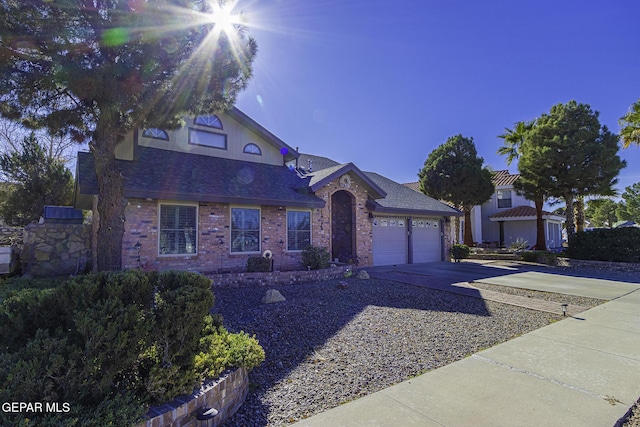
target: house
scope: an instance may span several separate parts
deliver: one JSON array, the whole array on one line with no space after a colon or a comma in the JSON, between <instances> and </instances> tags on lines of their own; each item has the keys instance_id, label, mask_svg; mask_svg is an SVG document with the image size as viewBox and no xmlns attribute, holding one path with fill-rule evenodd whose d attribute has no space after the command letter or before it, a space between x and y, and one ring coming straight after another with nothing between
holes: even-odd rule
<instances>
[{"instance_id":1,"label":"house","mask_svg":"<svg viewBox=\"0 0 640 427\"><path fill-rule=\"evenodd\" d=\"M403 186L377 174L364 172L352 163L340 164L329 159L301 154L239 110L235 108L223 114L187 119L188 125L178 130L140 129L130 133L116 148L117 165L124 177L124 195L128 201L122 251L122 268L132 268L144 265L153 269L185 269L206 272L243 270L249 256L260 256L270 250L276 268L291 269L300 265L302 249L310 244L328 249L332 258L365 266L443 260L448 258L450 216L460 216L460 212L424 195L417 196ZM95 209L98 191L91 153L78 153L75 208Z\"/></svg>"},{"instance_id":2,"label":"house","mask_svg":"<svg viewBox=\"0 0 640 427\"><path fill-rule=\"evenodd\" d=\"M537 217L534 202L516 193L514 184L520 176L519 174L512 174L507 170L494 171L492 179L496 190L489 200L482 205L474 207L471 212L472 232L475 241L499 247L507 247L519 239L526 240L531 247L535 244L537 232ZM562 230L565 217L543 210L546 244L548 248L558 248L562 246ZM418 190L418 183L407 183L407 187ZM465 229L462 224L460 230Z\"/></svg>"}]
</instances>

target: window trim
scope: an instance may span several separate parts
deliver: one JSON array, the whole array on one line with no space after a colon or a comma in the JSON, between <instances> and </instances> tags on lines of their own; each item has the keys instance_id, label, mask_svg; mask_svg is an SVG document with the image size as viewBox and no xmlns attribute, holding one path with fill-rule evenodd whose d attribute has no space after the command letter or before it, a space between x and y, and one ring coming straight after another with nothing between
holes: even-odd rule
<instances>
[{"instance_id":1,"label":"window trim","mask_svg":"<svg viewBox=\"0 0 640 427\"><path fill-rule=\"evenodd\" d=\"M287 209L286 212L285 222L286 222L285 230L286 234L285 245L285 251L293 253L300 253L305 249L289 249L289 227L288 216L289 212L301 212L309 214L309 244L312 245L313 243L313 235L312 230L313 232L312 222L313 224L312 215L312 210L308 209Z\"/></svg>"},{"instance_id":2,"label":"window trim","mask_svg":"<svg viewBox=\"0 0 640 427\"><path fill-rule=\"evenodd\" d=\"M246 255L261 254L262 244L262 212L260 206L246 205L230 205L229 210L229 253L232 255ZM258 251L233 251L233 209L258 210Z\"/></svg>"},{"instance_id":3,"label":"window trim","mask_svg":"<svg viewBox=\"0 0 640 427\"><path fill-rule=\"evenodd\" d=\"M260 147L257 144L253 143L247 143L244 147L243 149L243 153L247 154L260 156L262 155L262 151ZM257 152L253 152L247 151L247 148L251 146L257 148Z\"/></svg>"},{"instance_id":4,"label":"window trim","mask_svg":"<svg viewBox=\"0 0 640 427\"><path fill-rule=\"evenodd\" d=\"M224 130L222 121L219 116L213 114L211 115L204 115L196 116L194 119L193 124L195 125L202 126L215 129ZM209 118L211 117L215 117L220 125L218 126L210 124L204 123L199 123L198 121L203 118Z\"/></svg>"},{"instance_id":5,"label":"window trim","mask_svg":"<svg viewBox=\"0 0 640 427\"><path fill-rule=\"evenodd\" d=\"M194 128L189 127L188 132L188 144L191 145L205 147L215 149L224 150L228 150L228 145L227 134L216 132L212 132L207 130ZM224 147L219 147L212 145L198 143L196 142L192 142L191 136L192 132L200 132L220 136L224 138Z\"/></svg>"},{"instance_id":6,"label":"window trim","mask_svg":"<svg viewBox=\"0 0 640 427\"><path fill-rule=\"evenodd\" d=\"M142 137L152 139L162 140L165 141L170 141L169 136L167 131L163 129L157 128L144 128L142 132ZM147 131L148 132L152 130L155 130L160 132L162 136L152 135L147 135Z\"/></svg>"},{"instance_id":7,"label":"window trim","mask_svg":"<svg viewBox=\"0 0 640 427\"><path fill-rule=\"evenodd\" d=\"M509 209L513 207L513 190L511 189L497 189L496 192L496 207L499 209ZM509 191L510 198L499 198L498 195L501 192L507 192L505 191ZM509 200L509 206L500 206L500 201L503 200Z\"/></svg>"},{"instance_id":8,"label":"window trim","mask_svg":"<svg viewBox=\"0 0 640 427\"><path fill-rule=\"evenodd\" d=\"M158 201L157 208L158 233L157 242L157 257L191 257L199 255L198 247L199 239L198 240L199 222L199 205L196 203L173 201ZM195 207L195 216L196 220L195 229L195 240L194 244L195 248L195 252L191 253L161 253L161 237L162 233L161 222L161 218L162 206L174 206Z\"/></svg>"}]
</instances>

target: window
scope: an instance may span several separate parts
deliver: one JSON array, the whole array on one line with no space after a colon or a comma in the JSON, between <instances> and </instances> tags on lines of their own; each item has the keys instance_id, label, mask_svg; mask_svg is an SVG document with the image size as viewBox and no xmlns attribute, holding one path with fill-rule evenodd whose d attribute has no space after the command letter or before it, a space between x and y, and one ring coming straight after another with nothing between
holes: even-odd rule
<instances>
[{"instance_id":1,"label":"window","mask_svg":"<svg viewBox=\"0 0 640 427\"><path fill-rule=\"evenodd\" d=\"M512 206L512 201L511 190L497 190L497 204L498 208L511 208Z\"/></svg>"},{"instance_id":2,"label":"window","mask_svg":"<svg viewBox=\"0 0 640 427\"><path fill-rule=\"evenodd\" d=\"M193 129L189 129L189 144L206 146L221 149L226 149L227 147L226 135L217 133L209 132Z\"/></svg>"},{"instance_id":3,"label":"window","mask_svg":"<svg viewBox=\"0 0 640 427\"><path fill-rule=\"evenodd\" d=\"M160 213L159 254L164 255L172 254L179 255L188 255L196 253L197 220L197 206L171 205L164 204L160 206Z\"/></svg>"},{"instance_id":4,"label":"window","mask_svg":"<svg viewBox=\"0 0 640 427\"><path fill-rule=\"evenodd\" d=\"M149 128L144 130L142 136L144 137L163 140L168 141L169 137L167 132L161 129L155 128Z\"/></svg>"},{"instance_id":5,"label":"window","mask_svg":"<svg viewBox=\"0 0 640 427\"><path fill-rule=\"evenodd\" d=\"M199 116L194 120L194 124L205 126L222 130L223 128L221 121L218 116L212 115L208 116Z\"/></svg>"},{"instance_id":6,"label":"window","mask_svg":"<svg viewBox=\"0 0 640 427\"><path fill-rule=\"evenodd\" d=\"M302 250L307 246L311 244L311 213L308 211L287 211L287 250L294 251L298 251Z\"/></svg>"},{"instance_id":7,"label":"window","mask_svg":"<svg viewBox=\"0 0 640 427\"><path fill-rule=\"evenodd\" d=\"M248 143L250 144L246 144L243 150L243 153L253 154L258 155L262 155L261 150L259 146L253 143Z\"/></svg>"},{"instance_id":8,"label":"window","mask_svg":"<svg viewBox=\"0 0 640 427\"><path fill-rule=\"evenodd\" d=\"M231 208L231 252L239 253L244 252L260 252L260 210L256 208Z\"/></svg>"}]
</instances>

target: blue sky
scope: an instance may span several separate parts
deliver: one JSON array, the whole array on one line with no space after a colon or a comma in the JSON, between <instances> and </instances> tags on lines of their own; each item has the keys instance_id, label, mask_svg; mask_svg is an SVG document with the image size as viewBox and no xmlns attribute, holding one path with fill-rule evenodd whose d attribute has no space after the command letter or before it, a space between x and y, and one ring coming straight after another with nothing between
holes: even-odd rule
<instances>
[{"instance_id":1,"label":"blue sky","mask_svg":"<svg viewBox=\"0 0 640 427\"><path fill-rule=\"evenodd\" d=\"M617 121L640 96L640 3L636 0L473 0L412 0L404 1L354 0L241 0L238 8L244 12L259 48L250 85L238 98L237 106L284 141L302 152L325 156L341 162L353 162L364 171L375 171L399 182L417 181L417 173L432 150L457 133L473 138L480 156L495 170L507 168L505 159L495 153L503 142L496 136L519 120L530 120L550 110L553 105L574 99L600 112L600 121L616 133L620 130ZM629 165L620 173L618 190L640 181L640 146L619 151ZM508 169L518 172L515 163Z\"/></svg>"}]
</instances>

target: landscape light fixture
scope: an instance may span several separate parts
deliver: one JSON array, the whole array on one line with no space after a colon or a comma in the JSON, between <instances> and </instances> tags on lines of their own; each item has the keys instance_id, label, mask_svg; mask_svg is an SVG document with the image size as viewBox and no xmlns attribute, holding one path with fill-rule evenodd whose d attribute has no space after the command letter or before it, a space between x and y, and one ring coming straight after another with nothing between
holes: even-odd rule
<instances>
[{"instance_id":1,"label":"landscape light fixture","mask_svg":"<svg viewBox=\"0 0 640 427\"><path fill-rule=\"evenodd\" d=\"M565 303L561 305L563 313L563 316L566 317L567 313L567 309L568 305L569 304Z\"/></svg>"}]
</instances>

